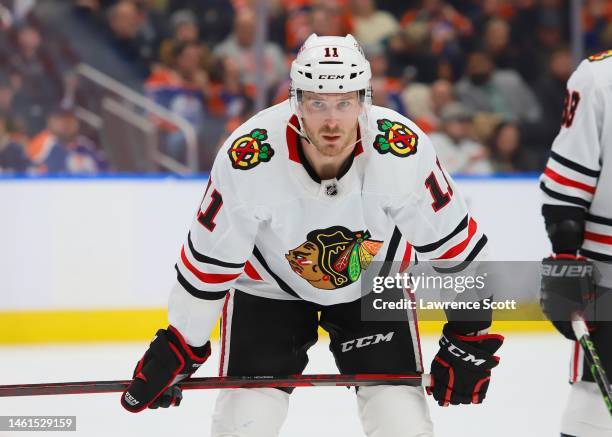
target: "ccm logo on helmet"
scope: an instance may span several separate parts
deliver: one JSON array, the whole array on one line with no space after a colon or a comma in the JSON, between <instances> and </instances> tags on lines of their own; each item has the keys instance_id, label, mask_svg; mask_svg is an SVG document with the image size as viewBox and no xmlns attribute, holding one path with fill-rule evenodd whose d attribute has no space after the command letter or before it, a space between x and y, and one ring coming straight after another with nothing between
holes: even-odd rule
<instances>
[{"instance_id":1,"label":"ccm logo on helmet","mask_svg":"<svg viewBox=\"0 0 612 437\"><path fill-rule=\"evenodd\" d=\"M319 75L319 79L344 79L345 75L327 75L321 74L323 75Z\"/></svg>"},{"instance_id":2,"label":"ccm logo on helmet","mask_svg":"<svg viewBox=\"0 0 612 437\"><path fill-rule=\"evenodd\" d=\"M593 265L549 265L545 264L542 267L543 276L558 277L580 277L591 276L593 273Z\"/></svg>"},{"instance_id":3,"label":"ccm logo on helmet","mask_svg":"<svg viewBox=\"0 0 612 437\"><path fill-rule=\"evenodd\" d=\"M356 339L341 343L342 347L342 352L347 352L355 348L360 348L376 344L382 342L391 342L394 332L392 331L385 335L381 334L372 335Z\"/></svg>"},{"instance_id":4,"label":"ccm logo on helmet","mask_svg":"<svg viewBox=\"0 0 612 437\"><path fill-rule=\"evenodd\" d=\"M473 355L461 349L455 345L450 342L443 334L440 340L440 346L447 348L448 352L455 356L459 358L463 361L471 363L477 366L480 366L487 361L484 359L478 359Z\"/></svg>"}]
</instances>

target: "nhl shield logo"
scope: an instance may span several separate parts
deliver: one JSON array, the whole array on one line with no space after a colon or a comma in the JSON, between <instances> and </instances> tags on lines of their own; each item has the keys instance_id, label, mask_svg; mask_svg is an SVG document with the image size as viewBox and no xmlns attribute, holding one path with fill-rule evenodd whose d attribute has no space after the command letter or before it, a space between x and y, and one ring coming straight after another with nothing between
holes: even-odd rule
<instances>
[{"instance_id":1,"label":"nhl shield logo","mask_svg":"<svg viewBox=\"0 0 612 437\"><path fill-rule=\"evenodd\" d=\"M402 123L385 119L377 120L378 128L383 133L376 136L374 143L374 147L379 153L384 154L390 152L394 155L400 157L404 157L412 155L417 152L418 136L410 129Z\"/></svg>"},{"instance_id":2,"label":"nhl shield logo","mask_svg":"<svg viewBox=\"0 0 612 437\"><path fill-rule=\"evenodd\" d=\"M261 162L268 162L275 153L270 144L262 143L268 138L266 129L253 129L250 133L235 140L228 151L229 157L232 163L233 168L243 170L247 170L255 167Z\"/></svg>"}]
</instances>

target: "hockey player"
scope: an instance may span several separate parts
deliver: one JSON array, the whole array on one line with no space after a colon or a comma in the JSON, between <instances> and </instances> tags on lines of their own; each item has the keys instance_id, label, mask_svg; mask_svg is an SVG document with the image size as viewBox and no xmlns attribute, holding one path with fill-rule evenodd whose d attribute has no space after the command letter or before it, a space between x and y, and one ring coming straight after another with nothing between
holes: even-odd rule
<instances>
[{"instance_id":1,"label":"hockey player","mask_svg":"<svg viewBox=\"0 0 612 437\"><path fill-rule=\"evenodd\" d=\"M592 339L599 353L608 376L612 375L612 159L612 125L609 121L612 108L612 49L584 60L568 81L561 128L552 146L551 154L540 182L543 198L542 212L554 254L543 261L544 266L542 280L541 305L544 312L561 334L573 341L570 368L571 391L561 421L561 435L568 437L603 437L612 435L612 422L570 324L571 314L576 311L582 312L587 319Z\"/></svg>"},{"instance_id":2,"label":"hockey player","mask_svg":"<svg viewBox=\"0 0 612 437\"><path fill-rule=\"evenodd\" d=\"M220 376L301 374L307 363L307 349L316 342L319 324L330 333L330 347L341 374L423 372L417 326L409 316L398 322L365 322L360 319L361 274L374 261L410 260L415 250L421 259L444 259L461 267L480 257L487 241L452 181L439 164L429 139L413 122L391 110L371 105L369 64L354 38L309 36L292 65L290 100L260 112L232 133L217 156L201 206L185 242L176 267L178 280L169 297L169 328L160 330L136 368L133 382L121 398L122 405L131 412L179 404L181 392L173 383L192 374L210 355L209 335L217 318L222 311ZM499 362L494 354L503 341L501 336L481 333L491 325L488 319L469 323L450 320L444 327L440 348L432 364L433 385L427 389L441 405L481 403L487 393L491 370ZM357 389L358 409L365 433L370 437L433 436L423 388L382 385ZM242 437L276 437L287 413L290 390L259 388L224 390L218 395L211 435ZM341 347L358 339L379 334L386 340L360 347Z\"/></svg>"}]
</instances>

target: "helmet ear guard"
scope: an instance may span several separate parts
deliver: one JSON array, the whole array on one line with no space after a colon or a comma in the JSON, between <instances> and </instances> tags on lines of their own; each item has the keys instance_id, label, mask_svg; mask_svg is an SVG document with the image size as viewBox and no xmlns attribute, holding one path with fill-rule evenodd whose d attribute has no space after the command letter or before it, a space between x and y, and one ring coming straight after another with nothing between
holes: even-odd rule
<instances>
[{"instance_id":1,"label":"helmet ear guard","mask_svg":"<svg viewBox=\"0 0 612 437\"><path fill-rule=\"evenodd\" d=\"M367 89L363 89L358 91L358 95L360 103L369 106L372 104L372 94L373 94L371 86L370 85Z\"/></svg>"}]
</instances>

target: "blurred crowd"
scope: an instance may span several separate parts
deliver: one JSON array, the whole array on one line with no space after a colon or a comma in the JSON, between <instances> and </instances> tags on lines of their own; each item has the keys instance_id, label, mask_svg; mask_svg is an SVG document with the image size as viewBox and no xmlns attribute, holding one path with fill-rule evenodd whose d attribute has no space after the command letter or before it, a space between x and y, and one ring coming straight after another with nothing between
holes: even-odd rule
<instances>
[{"instance_id":1,"label":"blurred crowd","mask_svg":"<svg viewBox=\"0 0 612 437\"><path fill-rule=\"evenodd\" d=\"M260 60L255 49L257 0L4 0L0 0L0 170L43 174L47 172L96 172L112 169L92 134L81 125L74 103L75 65L82 61L111 76L192 123L198 137L201 169L207 171L223 138L254 112L259 66L263 67L265 94L268 105L287 99L289 64L308 34L329 35L353 34L362 45L372 67L373 103L391 108L411 118L430 135L441 161L451 173L483 174L537 171L541 169L560 124L566 82L574 68L570 49L570 0L268 0L265 6L268 13L267 40ZM608 0L584 0L580 18L584 32L585 55L612 48L612 3ZM175 126L157 122L164 135L163 152L184 162L186 142Z\"/></svg>"}]
</instances>

